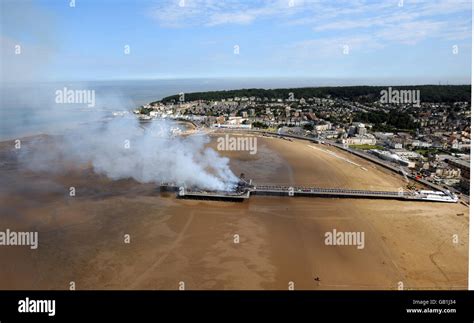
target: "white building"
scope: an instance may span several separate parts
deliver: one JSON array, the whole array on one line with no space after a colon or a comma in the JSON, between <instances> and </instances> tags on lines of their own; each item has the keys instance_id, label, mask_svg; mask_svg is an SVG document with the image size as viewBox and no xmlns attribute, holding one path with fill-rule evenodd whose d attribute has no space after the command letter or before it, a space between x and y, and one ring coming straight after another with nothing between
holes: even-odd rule
<instances>
[{"instance_id":1,"label":"white building","mask_svg":"<svg viewBox=\"0 0 474 323\"><path fill-rule=\"evenodd\" d=\"M152 111L149 113L150 117L156 118L159 117L160 113L157 111Z\"/></svg>"},{"instance_id":2,"label":"white building","mask_svg":"<svg viewBox=\"0 0 474 323\"><path fill-rule=\"evenodd\" d=\"M376 140L374 136L369 134L365 134L367 135L361 136L358 135L354 137L350 137L342 139L342 143L344 144L353 145L374 145L376 144Z\"/></svg>"},{"instance_id":3,"label":"white building","mask_svg":"<svg viewBox=\"0 0 474 323\"><path fill-rule=\"evenodd\" d=\"M428 148L432 146L432 144L431 143L418 140L413 140L411 144L412 148L413 147Z\"/></svg>"},{"instance_id":4,"label":"white building","mask_svg":"<svg viewBox=\"0 0 474 323\"><path fill-rule=\"evenodd\" d=\"M373 149L369 151L381 159L383 159L392 162L400 164L400 165L405 166L409 168L414 168L415 166L415 162L409 160L396 154L390 153L389 151L385 151Z\"/></svg>"}]
</instances>

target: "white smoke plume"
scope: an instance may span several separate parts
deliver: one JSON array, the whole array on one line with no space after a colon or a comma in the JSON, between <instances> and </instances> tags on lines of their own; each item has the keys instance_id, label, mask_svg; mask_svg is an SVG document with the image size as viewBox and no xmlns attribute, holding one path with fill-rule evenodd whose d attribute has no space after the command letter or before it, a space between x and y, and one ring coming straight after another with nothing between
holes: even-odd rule
<instances>
[{"instance_id":1,"label":"white smoke plume","mask_svg":"<svg viewBox=\"0 0 474 323\"><path fill-rule=\"evenodd\" d=\"M173 122L164 120L156 121L143 128L135 117L121 117L98 124L88 125L74 130L63 136L53 148L42 145L37 142L23 152L20 160L31 169L39 171L58 170L56 165L71 162L81 164L90 163L94 171L115 180L119 179L132 178L139 182L146 183L173 183L190 187L197 187L210 190L233 190L238 179L229 168L229 159L221 156L211 148L206 146L210 139L203 135L177 136L170 131L175 126Z\"/></svg>"}]
</instances>

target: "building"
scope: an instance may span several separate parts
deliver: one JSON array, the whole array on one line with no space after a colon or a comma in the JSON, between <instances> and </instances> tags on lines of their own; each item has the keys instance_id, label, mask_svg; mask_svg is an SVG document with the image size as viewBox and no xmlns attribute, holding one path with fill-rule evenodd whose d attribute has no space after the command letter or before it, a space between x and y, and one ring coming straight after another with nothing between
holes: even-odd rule
<instances>
[{"instance_id":1,"label":"building","mask_svg":"<svg viewBox=\"0 0 474 323\"><path fill-rule=\"evenodd\" d=\"M351 126L349 127L347 132L348 136L354 136L356 133L356 128L355 126Z\"/></svg>"},{"instance_id":2,"label":"building","mask_svg":"<svg viewBox=\"0 0 474 323\"><path fill-rule=\"evenodd\" d=\"M363 136L367 134L367 129L366 129L364 124L362 123L360 123L357 127L356 132L358 135Z\"/></svg>"},{"instance_id":3,"label":"building","mask_svg":"<svg viewBox=\"0 0 474 323\"><path fill-rule=\"evenodd\" d=\"M465 192L469 193L470 189L470 160L468 160L466 155L438 155L438 159L443 161L453 168L460 170L460 175L459 188ZM463 157L466 158L467 159L463 159Z\"/></svg>"},{"instance_id":4,"label":"building","mask_svg":"<svg viewBox=\"0 0 474 323\"><path fill-rule=\"evenodd\" d=\"M321 120L314 125L314 130L319 132L324 131L330 130L332 126L331 123L326 121Z\"/></svg>"},{"instance_id":5,"label":"building","mask_svg":"<svg viewBox=\"0 0 474 323\"><path fill-rule=\"evenodd\" d=\"M414 147L424 148L428 148L432 146L432 144L428 142L418 140L414 140L411 142L411 146Z\"/></svg>"},{"instance_id":6,"label":"building","mask_svg":"<svg viewBox=\"0 0 474 323\"><path fill-rule=\"evenodd\" d=\"M468 179L470 178L470 162L467 160L460 159L453 156L450 156L444 160L450 165L456 168L460 168L462 176Z\"/></svg>"},{"instance_id":7,"label":"building","mask_svg":"<svg viewBox=\"0 0 474 323\"><path fill-rule=\"evenodd\" d=\"M389 146L390 147L394 149L401 149L403 148L403 144L399 142L392 140L391 140L387 142Z\"/></svg>"},{"instance_id":8,"label":"building","mask_svg":"<svg viewBox=\"0 0 474 323\"><path fill-rule=\"evenodd\" d=\"M397 163L403 166L410 168L415 168L416 164L416 163L407 159L403 157L401 157L388 151L377 150L375 149L371 149L370 152L380 158L394 163Z\"/></svg>"},{"instance_id":9,"label":"building","mask_svg":"<svg viewBox=\"0 0 474 323\"><path fill-rule=\"evenodd\" d=\"M390 152L399 156L406 159L415 159L413 160L421 159L422 157L421 155L414 151L407 150L403 149L391 149Z\"/></svg>"},{"instance_id":10,"label":"building","mask_svg":"<svg viewBox=\"0 0 474 323\"><path fill-rule=\"evenodd\" d=\"M394 133L386 132L375 132L374 134L376 138L380 140L385 141L390 138L392 138L394 135Z\"/></svg>"},{"instance_id":11,"label":"building","mask_svg":"<svg viewBox=\"0 0 474 323\"><path fill-rule=\"evenodd\" d=\"M342 143L344 144L351 145L374 145L376 144L376 140L373 136L367 135L363 136L350 137L342 139Z\"/></svg>"},{"instance_id":12,"label":"building","mask_svg":"<svg viewBox=\"0 0 474 323\"><path fill-rule=\"evenodd\" d=\"M435 173L437 176L441 178L458 179L460 178L461 172L459 168L439 167L437 169L436 167Z\"/></svg>"}]
</instances>

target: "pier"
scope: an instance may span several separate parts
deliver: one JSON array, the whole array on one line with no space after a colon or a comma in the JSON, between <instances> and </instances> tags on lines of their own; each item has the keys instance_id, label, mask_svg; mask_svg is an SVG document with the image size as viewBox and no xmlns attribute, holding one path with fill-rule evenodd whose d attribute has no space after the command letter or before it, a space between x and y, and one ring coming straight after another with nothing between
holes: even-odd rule
<instances>
[{"instance_id":1,"label":"pier","mask_svg":"<svg viewBox=\"0 0 474 323\"><path fill-rule=\"evenodd\" d=\"M159 186L162 191L175 191L178 198L187 199L216 200L241 202L250 198L251 195L264 196L308 197L333 198L381 199L388 199L406 201L417 201L432 202L455 203L458 201L457 196L447 191L438 191L416 190L410 191L406 190L394 191L384 191L362 190L335 188L328 188L293 186L259 185L248 186L244 190L232 191L210 191L195 189L190 189L169 184Z\"/></svg>"}]
</instances>

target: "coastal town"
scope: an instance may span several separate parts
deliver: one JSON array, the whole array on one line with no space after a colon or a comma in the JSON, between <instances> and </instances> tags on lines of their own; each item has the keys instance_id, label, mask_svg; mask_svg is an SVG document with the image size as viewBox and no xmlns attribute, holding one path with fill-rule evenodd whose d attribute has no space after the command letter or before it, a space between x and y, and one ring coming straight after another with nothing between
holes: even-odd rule
<instances>
[{"instance_id":1,"label":"coastal town","mask_svg":"<svg viewBox=\"0 0 474 323\"><path fill-rule=\"evenodd\" d=\"M160 320L189 314L191 320L236 320L245 323L261 314L267 321L284 318L347 321L441 321L474 323L474 228L470 203L470 171L473 68L472 34L473 0L193 0L103 1L0 0L0 323L35 321L74 322L126 320L148 317Z\"/></svg>"},{"instance_id":2,"label":"coastal town","mask_svg":"<svg viewBox=\"0 0 474 323\"><path fill-rule=\"evenodd\" d=\"M411 177L451 190L459 194L469 196L470 169L470 103L462 101L458 102L437 102L387 103L382 100L362 103L328 95L324 97L307 97L295 98L293 93L289 93L288 98L274 98L250 96L232 97L216 100L185 100L182 93L175 99L159 101L144 105L133 111L143 121L161 118L190 121L199 127L224 129L262 131L283 136L303 137L334 144L364 154L368 154L400 169Z\"/></svg>"}]
</instances>

